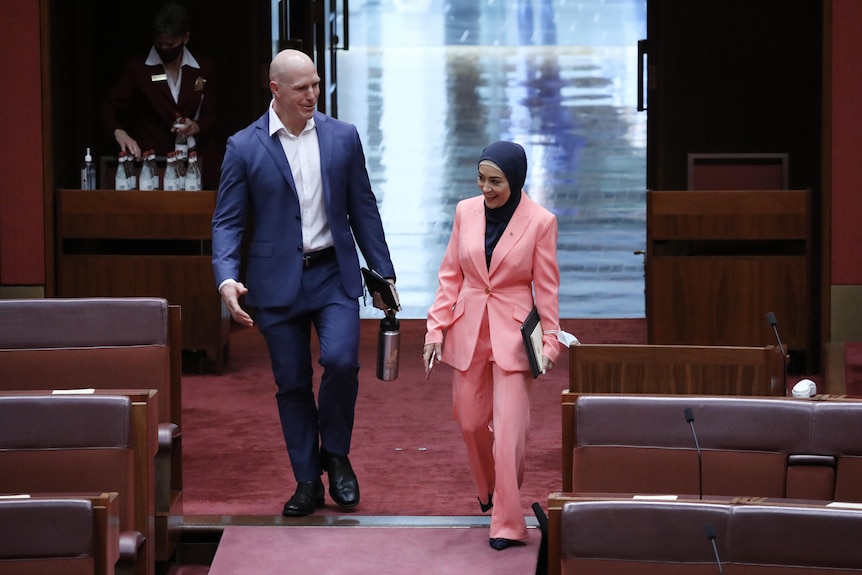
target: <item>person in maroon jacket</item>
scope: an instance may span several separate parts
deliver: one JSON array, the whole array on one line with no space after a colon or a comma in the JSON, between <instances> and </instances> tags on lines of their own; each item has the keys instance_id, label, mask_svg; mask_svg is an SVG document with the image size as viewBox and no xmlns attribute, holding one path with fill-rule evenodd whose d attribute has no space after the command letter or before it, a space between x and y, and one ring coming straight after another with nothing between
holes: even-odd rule
<instances>
[{"instance_id":1,"label":"person in maroon jacket","mask_svg":"<svg viewBox=\"0 0 862 575\"><path fill-rule=\"evenodd\" d=\"M146 55L139 54L128 59L117 79L109 89L101 107L101 124L119 145L119 149L140 159L142 152L153 149L157 156L164 156L174 149L177 131L193 139L189 143L189 148L195 147L202 166L204 187L212 190L217 183L220 160L219 148L216 139L216 70L212 60L199 54L193 56L187 45L190 37L189 13L185 7L170 1L158 10L153 19L153 44Z\"/></svg>"}]
</instances>

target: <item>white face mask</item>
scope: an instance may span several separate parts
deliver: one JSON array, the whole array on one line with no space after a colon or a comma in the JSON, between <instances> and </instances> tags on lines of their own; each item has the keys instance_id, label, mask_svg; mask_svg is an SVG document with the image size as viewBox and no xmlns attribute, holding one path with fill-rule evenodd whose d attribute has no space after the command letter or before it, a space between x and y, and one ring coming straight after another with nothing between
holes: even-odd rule
<instances>
[{"instance_id":1,"label":"white face mask","mask_svg":"<svg viewBox=\"0 0 862 575\"><path fill-rule=\"evenodd\" d=\"M556 334L558 341L567 347L571 347L571 345L579 345L580 343L577 337L572 334L562 330L549 330L545 333L552 333Z\"/></svg>"}]
</instances>

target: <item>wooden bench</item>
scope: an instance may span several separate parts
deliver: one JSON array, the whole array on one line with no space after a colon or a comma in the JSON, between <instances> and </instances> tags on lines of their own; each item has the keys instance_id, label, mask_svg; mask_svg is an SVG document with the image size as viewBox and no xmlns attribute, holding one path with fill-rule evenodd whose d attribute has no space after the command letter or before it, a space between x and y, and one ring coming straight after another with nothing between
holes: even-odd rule
<instances>
[{"instance_id":1,"label":"wooden bench","mask_svg":"<svg viewBox=\"0 0 862 575\"><path fill-rule=\"evenodd\" d=\"M182 514L182 404L181 400L182 356L182 328L179 306L170 306L163 298L85 298L77 299L47 298L0 301L0 390L44 390L85 388L108 389L154 389L158 391L159 450L156 459L156 556L159 561L168 561L179 540Z\"/></svg>"},{"instance_id":2,"label":"wooden bench","mask_svg":"<svg viewBox=\"0 0 862 575\"><path fill-rule=\"evenodd\" d=\"M780 397L759 397L596 394L563 393L563 490L549 499L549 557L559 557L559 506L550 502L555 498L603 493L745 497L856 502L862 502L862 401L816 396L815 400ZM690 410L694 421L688 422L686 410Z\"/></svg>"},{"instance_id":3,"label":"wooden bench","mask_svg":"<svg viewBox=\"0 0 862 575\"><path fill-rule=\"evenodd\" d=\"M567 575L678 575L712 575L719 572L718 562L726 575L797 573L801 575L826 573L838 575L862 573L862 547L858 543L858 534L862 528L862 510L833 508L820 503L796 503L742 500L690 501L650 501L608 497L594 500L585 499L566 501L561 508L561 553L552 572Z\"/></svg>"},{"instance_id":4,"label":"wooden bench","mask_svg":"<svg viewBox=\"0 0 862 575\"><path fill-rule=\"evenodd\" d=\"M56 575L114 575L119 553L119 505L116 491L96 494L29 495L25 498L0 498L0 575L23 575L41 573Z\"/></svg>"},{"instance_id":5,"label":"wooden bench","mask_svg":"<svg viewBox=\"0 0 862 575\"><path fill-rule=\"evenodd\" d=\"M120 550L117 572L138 575L155 575L155 528L154 483L157 430L155 390L118 390L90 395L59 395L40 391L0 392L0 484L0 494L49 493L117 492L119 499Z\"/></svg>"},{"instance_id":6,"label":"wooden bench","mask_svg":"<svg viewBox=\"0 0 862 575\"><path fill-rule=\"evenodd\" d=\"M785 360L776 346L755 347L664 345L582 344L570 347L569 378L569 391L579 393L627 393L777 396L786 394Z\"/></svg>"}]
</instances>

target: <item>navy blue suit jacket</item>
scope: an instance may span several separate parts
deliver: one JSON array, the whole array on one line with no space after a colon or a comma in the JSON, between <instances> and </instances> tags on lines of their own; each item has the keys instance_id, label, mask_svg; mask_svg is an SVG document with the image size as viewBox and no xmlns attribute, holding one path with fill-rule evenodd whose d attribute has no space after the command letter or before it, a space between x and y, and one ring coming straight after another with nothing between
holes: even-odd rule
<instances>
[{"instance_id":1,"label":"navy blue suit jacket","mask_svg":"<svg viewBox=\"0 0 862 575\"><path fill-rule=\"evenodd\" d=\"M303 250L299 201L289 164L277 135L269 136L268 110L258 120L229 138L223 163L212 229L213 266L217 285L229 278L243 281L248 289L245 302L252 307L273 307L290 305L300 286ZM332 233L340 275L346 293L357 298L362 295L362 281L356 245L358 245L368 265L386 277L395 277L375 197L371 188L360 139L355 126L315 111L314 118L319 142L323 196L329 225ZM246 278L239 278L242 238L247 229L251 231ZM253 227L247 227L247 218L253 219Z\"/></svg>"}]
</instances>

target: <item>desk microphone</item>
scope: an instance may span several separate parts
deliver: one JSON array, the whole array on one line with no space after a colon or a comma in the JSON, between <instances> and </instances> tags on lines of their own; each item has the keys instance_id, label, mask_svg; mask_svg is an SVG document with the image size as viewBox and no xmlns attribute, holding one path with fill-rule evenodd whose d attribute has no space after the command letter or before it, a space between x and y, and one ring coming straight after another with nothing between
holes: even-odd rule
<instances>
[{"instance_id":1,"label":"desk microphone","mask_svg":"<svg viewBox=\"0 0 862 575\"><path fill-rule=\"evenodd\" d=\"M706 534L711 542L714 551L715 557L719 572L719 575L723 575L723 570L716 543L716 531L714 525L707 523L705 527Z\"/></svg>"},{"instance_id":2,"label":"desk microphone","mask_svg":"<svg viewBox=\"0 0 862 575\"><path fill-rule=\"evenodd\" d=\"M773 312L768 312L766 315L766 319L769 324L772 328L776 337L778 344L780 350L783 358L787 357L786 351L781 341L777 327L777 321L775 316Z\"/></svg>"},{"instance_id":3,"label":"desk microphone","mask_svg":"<svg viewBox=\"0 0 862 575\"><path fill-rule=\"evenodd\" d=\"M697 452L698 460L699 486L699 499L703 500L703 485L702 456L694 426L694 417L692 408L686 407L684 410L685 419L690 425L696 448Z\"/></svg>"}]
</instances>

